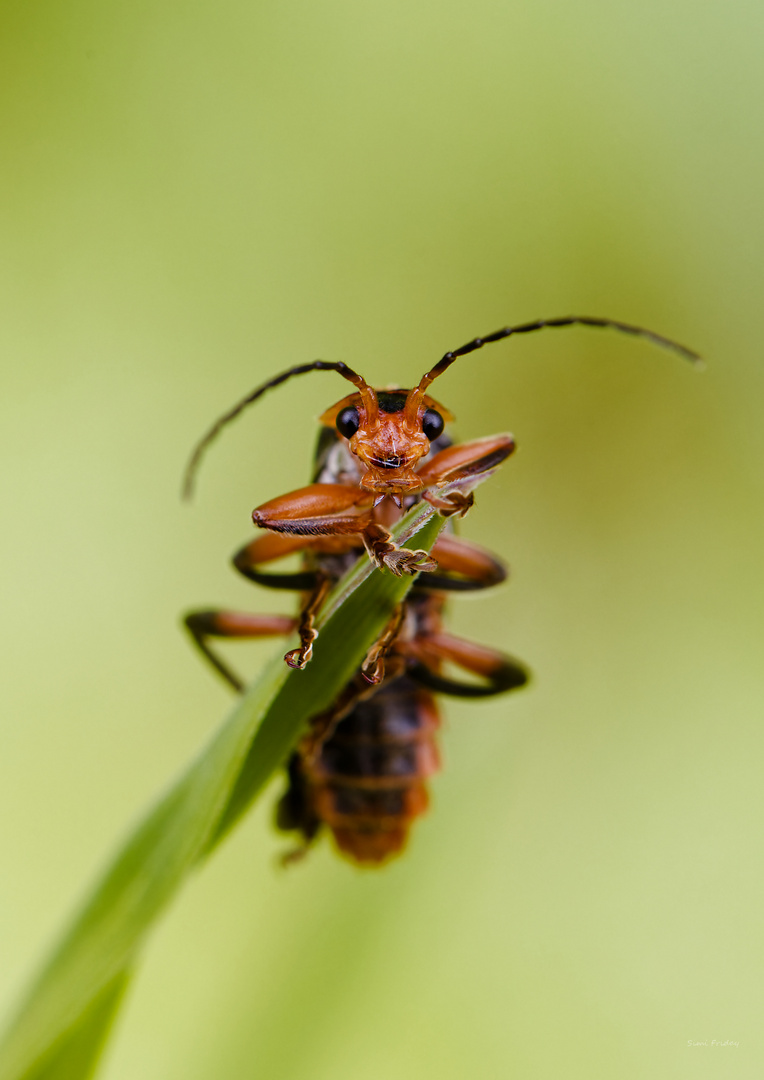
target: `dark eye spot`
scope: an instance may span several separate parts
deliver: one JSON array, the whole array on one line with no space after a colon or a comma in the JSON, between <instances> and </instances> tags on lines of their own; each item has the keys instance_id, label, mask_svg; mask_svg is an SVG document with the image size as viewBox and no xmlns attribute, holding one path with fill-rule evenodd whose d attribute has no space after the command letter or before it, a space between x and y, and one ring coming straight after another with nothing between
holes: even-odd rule
<instances>
[{"instance_id":1,"label":"dark eye spot","mask_svg":"<svg viewBox=\"0 0 764 1080\"><path fill-rule=\"evenodd\" d=\"M437 439L443 431L444 425L443 417L435 410L431 409L427 409L424 414L423 421L423 429L424 433L430 441Z\"/></svg>"},{"instance_id":2,"label":"dark eye spot","mask_svg":"<svg viewBox=\"0 0 764 1080\"><path fill-rule=\"evenodd\" d=\"M359 416L358 411L353 405L342 410L337 417L336 422L336 427L340 434L349 439L356 433L359 427Z\"/></svg>"}]
</instances>

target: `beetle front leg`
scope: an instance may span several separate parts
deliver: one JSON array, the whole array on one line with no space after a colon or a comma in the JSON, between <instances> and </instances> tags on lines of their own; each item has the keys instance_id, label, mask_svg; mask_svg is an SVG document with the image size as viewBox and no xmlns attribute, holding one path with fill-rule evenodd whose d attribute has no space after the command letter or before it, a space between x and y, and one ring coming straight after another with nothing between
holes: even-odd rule
<instances>
[{"instance_id":1,"label":"beetle front leg","mask_svg":"<svg viewBox=\"0 0 764 1080\"><path fill-rule=\"evenodd\" d=\"M425 551L400 548L394 543L388 530L374 521L372 515L373 495L360 489L337 484L314 484L260 505L252 514L255 525L278 533L303 536L346 537L356 535L361 538L372 561L380 568L386 568L397 576L434 570L438 564Z\"/></svg>"},{"instance_id":2,"label":"beetle front leg","mask_svg":"<svg viewBox=\"0 0 764 1080\"><path fill-rule=\"evenodd\" d=\"M425 491L422 497L432 505L441 516L464 515L474 502L472 488L489 477L496 469L515 449L514 438L509 434L490 437L449 447L439 452L419 470L419 475L427 488L448 486L449 490L441 495L436 491Z\"/></svg>"},{"instance_id":3,"label":"beetle front leg","mask_svg":"<svg viewBox=\"0 0 764 1080\"><path fill-rule=\"evenodd\" d=\"M404 573L412 575L422 572L430 572L437 569L438 563L425 550L400 548L393 542L390 532L377 523L370 523L362 534L365 547L371 559L378 568L386 568L399 577Z\"/></svg>"}]
</instances>

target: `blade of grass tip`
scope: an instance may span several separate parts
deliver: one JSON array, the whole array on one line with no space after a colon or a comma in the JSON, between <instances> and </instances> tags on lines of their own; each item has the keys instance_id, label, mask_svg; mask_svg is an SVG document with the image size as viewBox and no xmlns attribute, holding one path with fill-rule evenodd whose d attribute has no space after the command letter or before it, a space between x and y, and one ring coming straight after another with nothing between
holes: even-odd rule
<instances>
[{"instance_id":1,"label":"blade of grass tip","mask_svg":"<svg viewBox=\"0 0 764 1080\"><path fill-rule=\"evenodd\" d=\"M108 986L122 986L126 973L151 926L204 852L211 849L226 834L287 756L309 717L328 705L346 683L414 579L371 572L367 558L350 575L361 583L350 595L344 581L335 590L345 598L339 607L332 596L313 660L304 673L288 669L279 653L253 684L205 750L131 836L55 950L0 1044L0 1080L78 1080L89 1075L86 1048L91 1045L93 1062L118 1005L118 995L109 998ZM434 516L416 533L417 544L425 549L433 544L444 521ZM403 519L394 535L408 532L430 514L418 507ZM99 1009L99 1001L111 1003ZM67 1038L72 1039L67 1057Z\"/></svg>"}]
</instances>

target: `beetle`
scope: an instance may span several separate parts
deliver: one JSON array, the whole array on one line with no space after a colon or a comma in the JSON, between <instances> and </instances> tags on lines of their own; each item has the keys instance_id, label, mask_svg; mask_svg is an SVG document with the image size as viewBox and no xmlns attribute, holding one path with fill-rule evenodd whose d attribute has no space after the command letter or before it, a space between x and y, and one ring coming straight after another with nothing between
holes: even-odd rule
<instances>
[{"instance_id":1,"label":"beetle","mask_svg":"<svg viewBox=\"0 0 764 1080\"><path fill-rule=\"evenodd\" d=\"M284 656L291 668L304 669L313 653L316 615L331 588L364 551L379 570L416 577L414 584L356 673L329 709L311 720L309 730L287 764L287 788L277 807L277 826L300 835L300 855L327 826L341 853L360 865L376 866L403 850L412 821L428 807L427 778L440 767L436 737L440 719L433 694L476 698L501 694L526 685L530 674L524 664L508 654L449 635L443 627L443 610L448 593L486 589L506 579L506 567L497 556L456 536L447 524L430 553L395 545L389 528L417 502L426 501L445 519L464 515L474 503L474 488L494 473L516 447L512 435L502 434L455 445L445 429L453 414L428 394L429 386L459 358L508 337L548 328L581 325L635 335L698 364L700 357L690 349L650 330L607 318L570 316L508 326L447 353L411 388L374 389L346 363L318 360L289 368L259 386L218 419L195 446L186 470L183 493L189 497L203 453L224 427L268 391L298 375L316 371L334 371L354 385L354 391L322 413L312 483L262 504L252 512L253 523L265 532L233 555L233 565L245 578L265 587L297 590L302 597L297 617L210 610L189 612L184 621L196 645L219 674L238 692L243 682L209 643L211 638L250 638L299 632L300 645ZM302 569L288 574L261 570L263 565L294 553L302 554ZM444 664L456 665L472 677L463 681L444 673Z\"/></svg>"}]
</instances>

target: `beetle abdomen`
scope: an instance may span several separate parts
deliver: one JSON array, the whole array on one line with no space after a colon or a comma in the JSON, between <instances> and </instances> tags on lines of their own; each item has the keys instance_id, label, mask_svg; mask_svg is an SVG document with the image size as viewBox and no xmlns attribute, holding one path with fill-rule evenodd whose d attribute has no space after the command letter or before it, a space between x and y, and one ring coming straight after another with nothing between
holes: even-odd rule
<instances>
[{"instance_id":1,"label":"beetle abdomen","mask_svg":"<svg viewBox=\"0 0 764 1080\"><path fill-rule=\"evenodd\" d=\"M432 695L404 675L384 685L369 699L358 702L321 747L315 759L301 761L301 772L305 783L307 801L315 817L330 828L341 851L358 863L376 864L399 852L404 846L412 820L423 813L429 804L425 780L440 767L435 735L441 722Z\"/></svg>"}]
</instances>

